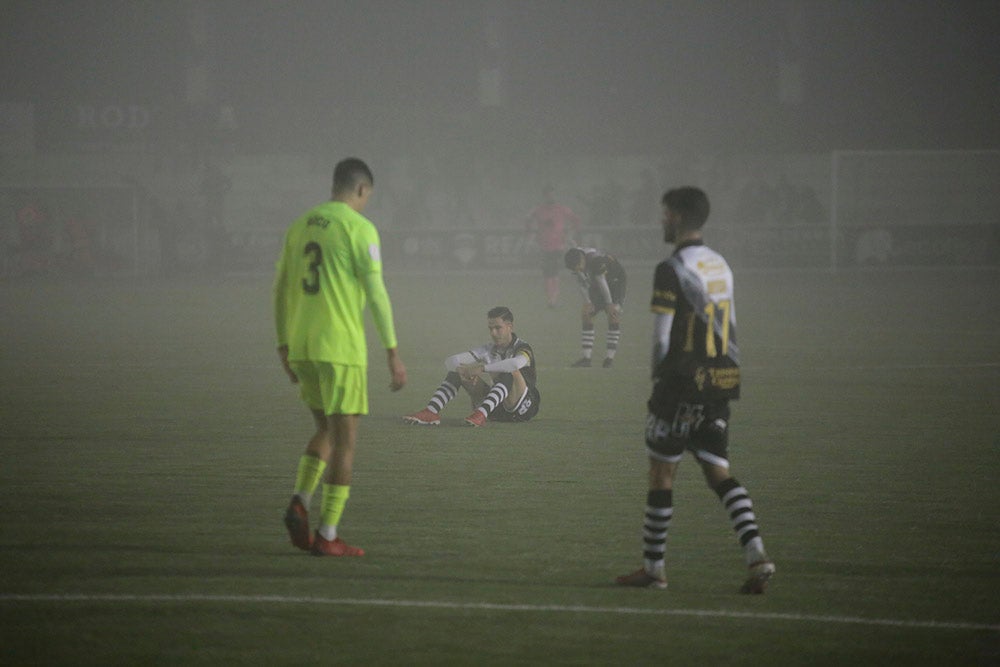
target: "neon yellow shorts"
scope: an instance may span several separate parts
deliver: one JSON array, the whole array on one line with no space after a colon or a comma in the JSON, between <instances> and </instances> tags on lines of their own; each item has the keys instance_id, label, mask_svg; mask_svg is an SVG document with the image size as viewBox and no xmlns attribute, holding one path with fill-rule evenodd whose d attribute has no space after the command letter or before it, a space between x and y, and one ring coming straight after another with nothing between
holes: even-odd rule
<instances>
[{"instance_id":1,"label":"neon yellow shorts","mask_svg":"<svg viewBox=\"0 0 1000 667\"><path fill-rule=\"evenodd\" d=\"M340 414L368 415L367 378L367 367L335 364L328 362L293 360L289 363L299 380L301 399L312 409L322 411L325 415Z\"/></svg>"}]
</instances>

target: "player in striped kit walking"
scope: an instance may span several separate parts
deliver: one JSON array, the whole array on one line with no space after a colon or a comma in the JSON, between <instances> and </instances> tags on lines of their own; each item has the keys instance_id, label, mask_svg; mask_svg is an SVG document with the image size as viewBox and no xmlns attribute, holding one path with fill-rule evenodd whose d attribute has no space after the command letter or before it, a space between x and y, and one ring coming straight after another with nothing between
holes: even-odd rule
<instances>
[{"instance_id":1,"label":"player in striped kit walking","mask_svg":"<svg viewBox=\"0 0 1000 667\"><path fill-rule=\"evenodd\" d=\"M709 201L704 192L691 186L668 190L662 198L664 241L676 246L672 255L656 267L651 308L655 316L652 377L654 384L648 407L645 441L650 464L644 523L643 567L616 580L622 586L666 588L665 563L667 536L673 516L672 488L675 474L685 450L691 451L701 467L708 486L716 493L729 517L750 573L739 591L746 594L762 594L776 569L766 552L748 490L731 475L728 455L729 401L740 397L740 353L737 345L733 274L724 257L704 244L701 229L709 215Z\"/></svg>"}]
</instances>

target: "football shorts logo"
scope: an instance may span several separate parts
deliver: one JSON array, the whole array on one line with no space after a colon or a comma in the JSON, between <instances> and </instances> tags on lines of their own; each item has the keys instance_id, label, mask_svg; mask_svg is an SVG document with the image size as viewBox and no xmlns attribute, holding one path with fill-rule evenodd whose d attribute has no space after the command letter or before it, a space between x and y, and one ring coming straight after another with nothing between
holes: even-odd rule
<instances>
[{"instance_id":1,"label":"football shorts logo","mask_svg":"<svg viewBox=\"0 0 1000 667\"><path fill-rule=\"evenodd\" d=\"M689 438L693 432L699 427L704 419L704 405L700 404L692 404L681 402L678 406L674 419L671 425L671 436L678 438Z\"/></svg>"},{"instance_id":2,"label":"football shorts logo","mask_svg":"<svg viewBox=\"0 0 1000 667\"><path fill-rule=\"evenodd\" d=\"M708 376L704 367L699 366L696 370L693 378L698 391L703 391L707 380Z\"/></svg>"}]
</instances>

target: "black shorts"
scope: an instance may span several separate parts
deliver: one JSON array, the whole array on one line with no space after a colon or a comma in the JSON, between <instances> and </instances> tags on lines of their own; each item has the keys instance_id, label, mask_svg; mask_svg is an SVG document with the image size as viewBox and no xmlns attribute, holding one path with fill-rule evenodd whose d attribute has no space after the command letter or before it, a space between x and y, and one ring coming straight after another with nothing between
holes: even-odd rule
<instances>
[{"instance_id":1,"label":"black shorts","mask_svg":"<svg viewBox=\"0 0 1000 667\"><path fill-rule=\"evenodd\" d=\"M702 404L677 402L661 414L674 414L671 419L661 418L650 412L647 418L645 438L648 453L650 457L663 462L675 463L680 460L685 450L691 451L699 461L728 468L728 430L730 414L728 399Z\"/></svg>"},{"instance_id":2,"label":"black shorts","mask_svg":"<svg viewBox=\"0 0 1000 667\"><path fill-rule=\"evenodd\" d=\"M528 386L525 394L521 401L510 411L502 404L492 411L489 417L490 421L505 422L525 422L530 420L538 413L540 405L540 395L536 387L532 386Z\"/></svg>"},{"instance_id":3,"label":"black shorts","mask_svg":"<svg viewBox=\"0 0 1000 667\"><path fill-rule=\"evenodd\" d=\"M609 283L609 290L611 297L611 302L620 306L624 305L626 289L626 281L623 279ZM602 290L597 285L592 285L588 292L590 300L596 311L604 310L607 306Z\"/></svg>"}]
</instances>

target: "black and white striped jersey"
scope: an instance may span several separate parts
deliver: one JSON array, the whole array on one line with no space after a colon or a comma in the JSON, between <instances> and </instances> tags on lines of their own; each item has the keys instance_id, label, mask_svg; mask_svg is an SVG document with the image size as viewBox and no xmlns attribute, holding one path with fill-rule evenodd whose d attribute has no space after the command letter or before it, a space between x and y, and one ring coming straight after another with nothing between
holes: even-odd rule
<instances>
[{"instance_id":1,"label":"black and white striped jersey","mask_svg":"<svg viewBox=\"0 0 1000 667\"><path fill-rule=\"evenodd\" d=\"M669 327L669 336L666 330L656 332L653 359L653 376L656 386L651 402L687 401L697 403L738 398L740 389L740 357L737 343L733 272L723 257L700 241L681 244L670 257L658 265L655 272L651 311L657 315L657 327Z\"/></svg>"}]
</instances>

